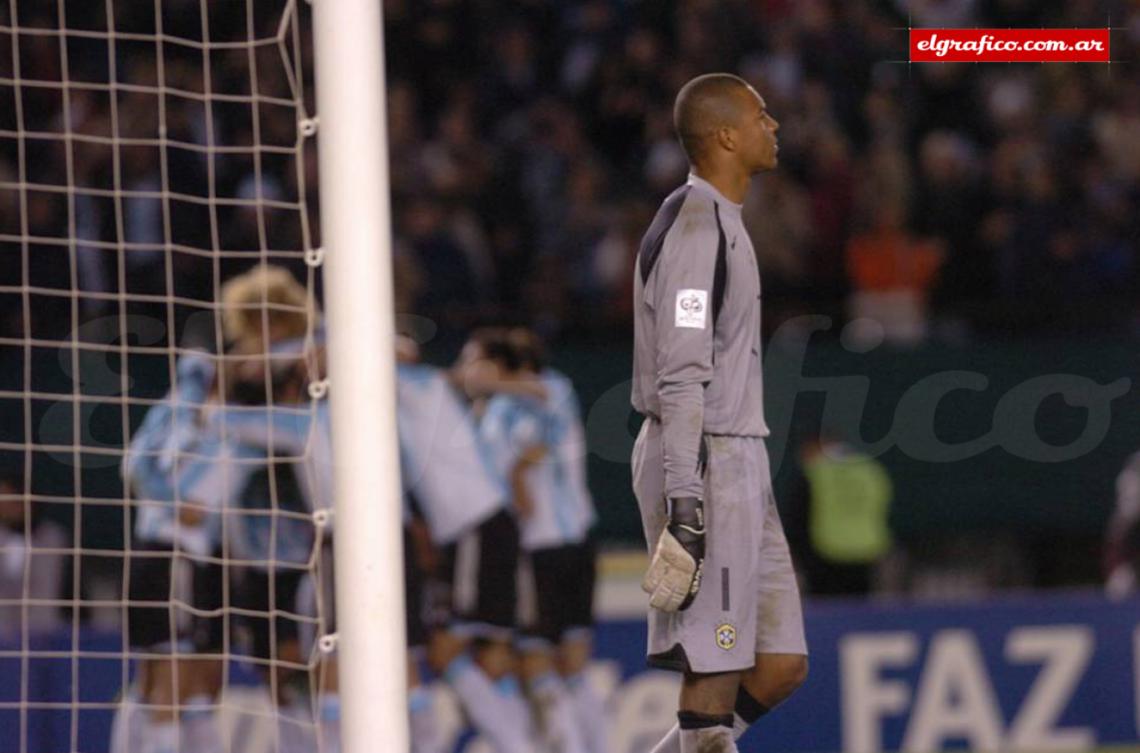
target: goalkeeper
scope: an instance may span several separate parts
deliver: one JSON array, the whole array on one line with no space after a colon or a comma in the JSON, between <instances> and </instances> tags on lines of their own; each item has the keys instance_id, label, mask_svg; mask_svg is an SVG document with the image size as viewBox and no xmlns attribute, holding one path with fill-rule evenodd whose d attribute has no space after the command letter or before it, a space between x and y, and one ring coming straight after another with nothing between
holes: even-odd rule
<instances>
[{"instance_id":1,"label":"goalkeeper","mask_svg":"<svg viewBox=\"0 0 1140 753\"><path fill-rule=\"evenodd\" d=\"M693 79L681 89L674 107L675 126L691 165L689 181L666 198L641 242L635 276L635 340L632 403L645 417L632 455L633 482L652 558L642 587L650 593L649 664L684 673L677 726L657 745L656 752L737 751L734 740L756 719L795 690L806 676L806 649L799 596L789 553L773 500L766 448L760 355L760 283L755 253L741 219L741 207L754 174L777 166L776 123L754 89L734 75L712 74Z\"/></svg>"}]
</instances>

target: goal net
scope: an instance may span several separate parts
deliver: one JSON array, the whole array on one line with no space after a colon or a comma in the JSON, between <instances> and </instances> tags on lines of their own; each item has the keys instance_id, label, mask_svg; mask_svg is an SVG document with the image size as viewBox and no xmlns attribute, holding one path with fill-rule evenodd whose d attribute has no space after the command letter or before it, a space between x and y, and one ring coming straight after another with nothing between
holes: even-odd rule
<instances>
[{"instance_id":1,"label":"goal net","mask_svg":"<svg viewBox=\"0 0 1140 753\"><path fill-rule=\"evenodd\" d=\"M321 649L330 630L327 453L323 340L318 293L322 258L315 238L316 164L308 8L304 0L1 0L0 5L0 750L22 753L318 750L334 715L335 668Z\"/></svg>"}]
</instances>

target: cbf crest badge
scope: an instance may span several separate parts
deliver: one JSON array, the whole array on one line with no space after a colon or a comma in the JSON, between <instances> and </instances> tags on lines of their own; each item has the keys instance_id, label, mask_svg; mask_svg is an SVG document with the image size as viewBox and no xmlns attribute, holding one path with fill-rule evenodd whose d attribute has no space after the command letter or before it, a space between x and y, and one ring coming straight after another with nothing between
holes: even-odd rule
<instances>
[{"instance_id":1,"label":"cbf crest badge","mask_svg":"<svg viewBox=\"0 0 1140 753\"><path fill-rule=\"evenodd\" d=\"M733 625L725 623L717 627L716 632L716 642L718 647L726 651L732 650L736 646L737 634L736 629Z\"/></svg>"}]
</instances>

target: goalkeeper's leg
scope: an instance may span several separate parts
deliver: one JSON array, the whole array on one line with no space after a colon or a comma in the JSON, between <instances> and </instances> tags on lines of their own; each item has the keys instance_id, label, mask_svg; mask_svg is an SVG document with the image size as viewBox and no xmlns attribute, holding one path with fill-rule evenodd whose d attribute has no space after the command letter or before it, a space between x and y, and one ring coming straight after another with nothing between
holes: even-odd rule
<instances>
[{"instance_id":1,"label":"goalkeeper's leg","mask_svg":"<svg viewBox=\"0 0 1140 753\"><path fill-rule=\"evenodd\" d=\"M798 654L758 654L756 666L742 675L733 673L713 675L697 675L686 673L681 694L679 722L654 749L653 753L693 753L706 750L729 752L737 750L733 741L740 738L746 730L769 710L791 695L806 678L806 657ZM732 698L731 688L735 688L735 698Z\"/></svg>"},{"instance_id":2,"label":"goalkeeper's leg","mask_svg":"<svg viewBox=\"0 0 1140 753\"><path fill-rule=\"evenodd\" d=\"M743 675L733 710L733 737L738 740L753 725L772 709L791 696L807 677L807 657L799 654L757 654L755 667ZM651 753L682 753L680 725L675 725L654 749Z\"/></svg>"},{"instance_id":3,"label":"goalkeeper's leg","mask_svg":"<svg viewBox=\"0 0 1140 753\"><path fill-rule=\"evenodd\" d=\"M740 672L730 672L711 674L698 674L686 672L683 679L678 715L679 723L680 753L703 753L707 751L718 753L736 753L732 710L740 679Z\"/></svg>"},{"instance_id":4,"label":"goalkeeper's leg","mask_svg":"<svg viewBox=\"0 0 1140 753\"><path fill-rule=\"evenodd\" d=\"M755 643L755 662L752 668L744 672L734 705L733 734L738 738L770 710L792 695L806 679L808 669L801 606L795 574L787 544L771 493L769 488L762 496L764 515L754 589L757 613L766 616L757 631ZM655 749L653 753L681 753L681 731L679 726L672 729Z\"/></svg>"}]
</instances>

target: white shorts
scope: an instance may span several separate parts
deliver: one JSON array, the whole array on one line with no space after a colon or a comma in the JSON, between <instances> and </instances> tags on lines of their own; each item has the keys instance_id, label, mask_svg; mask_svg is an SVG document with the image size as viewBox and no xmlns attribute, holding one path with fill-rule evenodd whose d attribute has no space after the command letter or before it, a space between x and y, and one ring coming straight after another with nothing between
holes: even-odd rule
<instances>
[{"instance_id":1,"label":"white shorts","mask_svg":"<svg viewBox=\"0 0 1140 753\"><path fill-rule=\"evenodd\" d=\"M668 613L649 608L648 663L658 668L703 673L745 670L754 666L756 653L807 654L800 597L789 551L772 492L768 455L762 438L705 435L708 459L705 475L704 511L707 534L702 586L692 605L684 612ZM640 431L632 458L633 484L651 554L666 523L660 423L647 418Z\"/></svg>"}]
</instances>

